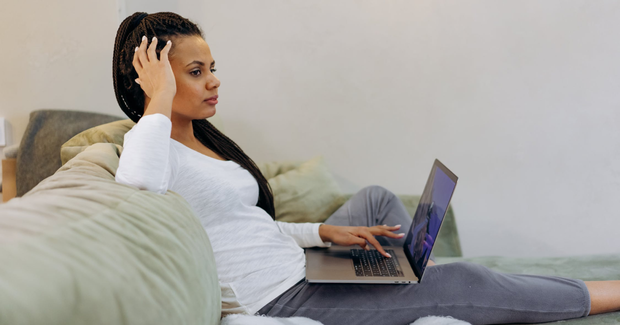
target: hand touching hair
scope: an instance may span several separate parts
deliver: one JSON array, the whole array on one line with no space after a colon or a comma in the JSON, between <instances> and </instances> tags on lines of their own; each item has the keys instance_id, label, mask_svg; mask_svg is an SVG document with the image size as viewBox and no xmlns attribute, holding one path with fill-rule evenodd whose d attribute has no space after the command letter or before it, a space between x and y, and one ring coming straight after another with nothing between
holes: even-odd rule
<instances>
[{"instance_id":1,"label":"hand touching hair","mask_svg":"<svg viewBox=\"0 0 620 325\"><path fill-rule=\"evenodd\" d=\"M113 57L113 79L115 94L119 105L129 118L136 122L142 117L145 107L145 93L136 80L138 76L133 64L135 48L141 45L143 35L147 37L147 42L155 36L158 40L155 51L159 61L161 51L166 45L168 40L172 40L172 46L169 50L170 54L174 52L174 37L197 36L204 38L198 25L179 15L171 12L163 12L152 14L137 12L124 20L119 26L115 41ZM264 210L275 220L275 211L272 192L268 183L254 162L243 151L238 145L218 130L209 122L205 119L192 121L194 136L204 145L225 159L234 161L249 172L257 181L259 188L259 197L257 205Z\"/></svg>"},{"instance_id":2,"label":"hand touching hair","mask_svg":"<svg viewBox=\"0 0 620 325\"><path fill-rule=\"evenodd\" d=\"M196 36L203 37L202 32L198 26L189 20L171 12L164 12L152 14L137 12L125 19L120 25L116 36L113 59L113 77L115 93L121 109L136 123L144 112L144 92L136 82L138 75L133 65L134 49L142 44L142 37L146 36L149 41L156 36L158 40L155 51L160 60L160 52L166 46L167 41L179 36ZM171 52L175 51L173 46Z\"/></svg>"}]
</instances>

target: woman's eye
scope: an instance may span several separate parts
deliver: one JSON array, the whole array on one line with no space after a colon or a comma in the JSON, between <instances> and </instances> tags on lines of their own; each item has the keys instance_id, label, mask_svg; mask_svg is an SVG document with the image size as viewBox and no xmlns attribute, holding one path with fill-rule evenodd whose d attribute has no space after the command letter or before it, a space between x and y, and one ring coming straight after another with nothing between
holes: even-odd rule
<instances>
[{"instance_id":1,"label":"woman's eye","mask_svg":"<svg viewBox=\"0 0 620 325\"><path fill-rule=\"evenodd\" d=\"M218 69L212 68L210 69L211 73L215 73L217 70Z\"/></svg>"},{"instance_id":2,"label":"woman's eye","mask_svg":"<svg viewBox=\"0 0 620 325\"><path fill-rule=\"evenodd\" d=\"M200 75L201 71L199 70L194 70L189 73L193 75L196 76Z\"/></svg>"}]
</instances>

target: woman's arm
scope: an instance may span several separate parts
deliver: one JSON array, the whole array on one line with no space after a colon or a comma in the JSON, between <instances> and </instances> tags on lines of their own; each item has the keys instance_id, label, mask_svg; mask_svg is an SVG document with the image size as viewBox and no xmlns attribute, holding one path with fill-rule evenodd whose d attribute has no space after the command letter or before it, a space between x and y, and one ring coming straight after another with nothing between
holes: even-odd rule
<instances>
[{"instance_id":1,"label":"woman's arm","mask_svg":"<svg viewBox=\"0 0 620 325\"><path fill-rule=\"evenodd\" d=\"M164 195L170 186L176 170L177 161L176 154L170 152L171 148L170 142L171 122L169 118L161 114L155 114L142 117L138 123L125 135L123 148L115 178L117 182Z\"/></svg>"},{"instance_id":2,"label":"woman's arm","mask_svg":"<svg viewBox=\"0 0 620 325\"><path fill-rule=\"evenodd\" d=\"M168 54L171 47L171 40L167 43L160 53L160 59L158 59L155 51L158 39L154 38L147 50L147 38L143 37L140 46L136 48L133 60L133 65L139 76L136 81L145 93L145 111L142 118L138 122L124 137L124 148L120 158L119 165L115 178L117 182L137 187L141 189L163 194L167 192L176 167L176 156L171 153L171 142L170 138L172 126L170 119L173 99L176 93L176 84L173 72L168 58Z\"/></svg>"},{"instance_id":3,"label":"woman's arm","mask_svg":"<svg viewBox=\"0 0 620 325\"><path fill-rule=\"evenodd\" d=\"M331 242L323 242L319 234L319 227L323 224L317 223L292 223L276 221L276 224L282 233L286 234L292 237L300 247L304 248L309 247L327 247L331 246Z\"/></svg>"}]
</instances>

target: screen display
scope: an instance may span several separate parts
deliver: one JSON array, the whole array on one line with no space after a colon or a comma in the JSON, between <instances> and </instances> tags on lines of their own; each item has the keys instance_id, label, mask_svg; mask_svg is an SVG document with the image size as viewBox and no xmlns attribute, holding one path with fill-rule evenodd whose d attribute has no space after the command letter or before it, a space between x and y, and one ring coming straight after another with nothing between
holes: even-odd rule
<instances>
[{"instance_id":1,"label":"screen display","mask_svg":"<svg viewBox=\"0 0 620 325\"><path fill-rule=\"evenodd\" d=\"M425 267L436 239L456 184L446 173L442 171L439 167L435 166L431 174L413 219L413 224L408 235L406 246L409 254L412 258L419 275L423 274Z\"/></svg>"}]
</instances>

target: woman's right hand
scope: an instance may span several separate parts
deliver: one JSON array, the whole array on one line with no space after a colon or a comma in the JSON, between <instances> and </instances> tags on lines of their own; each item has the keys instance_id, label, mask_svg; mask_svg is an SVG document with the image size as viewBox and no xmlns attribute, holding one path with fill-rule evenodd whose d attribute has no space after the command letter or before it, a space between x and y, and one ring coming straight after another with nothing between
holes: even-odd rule
<instances>
[{"instance_id":1,"label":"woman's right hand","mask_svg":"<svg viewBox=\"0 0 620 325\"><path fill-rule=\"evenodd\" d=\"M156 54L156 48L158 40L154 37L147 50L147 39L144 35L140 46L136 48L133 60L133 65L139 77L135 81L140 85L142 89L149 98L153 98L156 96L164 96L172 98L176 95L176 81L169 60L168 55L172 45L170 39L160 53L159 61Z\"/></svg>"}]
</instances>

